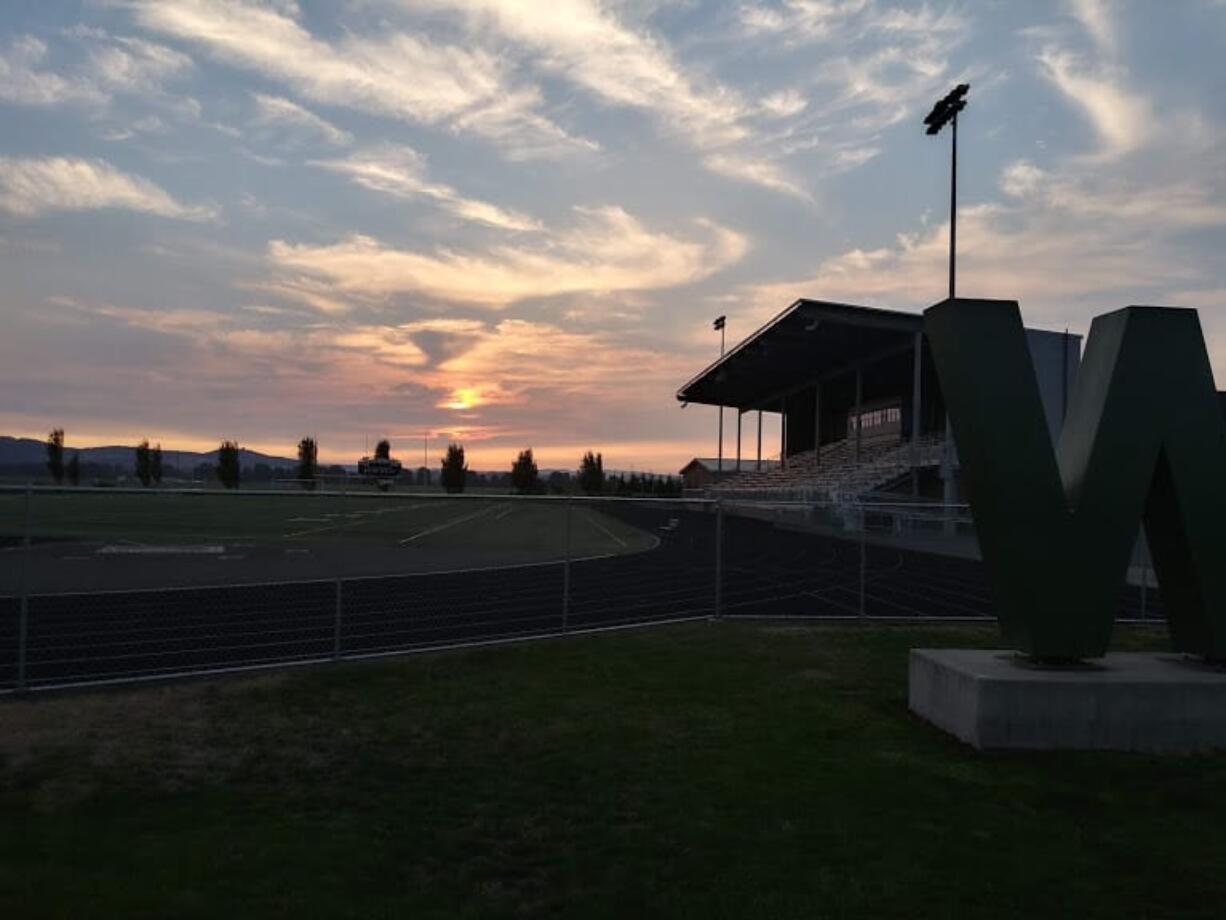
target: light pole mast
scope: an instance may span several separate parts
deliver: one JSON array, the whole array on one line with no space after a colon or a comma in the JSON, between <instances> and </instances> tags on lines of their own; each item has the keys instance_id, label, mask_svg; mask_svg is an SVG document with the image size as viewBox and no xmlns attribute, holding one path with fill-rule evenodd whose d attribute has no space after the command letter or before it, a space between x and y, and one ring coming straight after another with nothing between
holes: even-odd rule
<instances>
[{"instance_id":1,"label":"light pole mast","mask_svg":"<svg viewBox=\"0 0 1226 920\"><path fill-rule=\"evenodd\" d=\"M956 230L957 140L957 114L967 106L966 96L969 90L969 84L960 84L935 104L932 110L924 120L928 135L936 136L946 124L951 124L952 149L951 154L951 170L949 280L949 299L954 299L956 295L955 274Z\"/></svg>"},{"instance_id":2,"label":"light pole mast","mask_svg":"<svg viewBox=\"0 0 1226 920\"><path fill-rule=\"evenodd\" d=\"M718 408L719 413L717 459L717 482L722 476L723 438L723 407L721 403ZM726 315L721 315L714 320L713 329L721 332L720 359L724 357L725 343L725 335Z\"/></svg>"}]
</instances>

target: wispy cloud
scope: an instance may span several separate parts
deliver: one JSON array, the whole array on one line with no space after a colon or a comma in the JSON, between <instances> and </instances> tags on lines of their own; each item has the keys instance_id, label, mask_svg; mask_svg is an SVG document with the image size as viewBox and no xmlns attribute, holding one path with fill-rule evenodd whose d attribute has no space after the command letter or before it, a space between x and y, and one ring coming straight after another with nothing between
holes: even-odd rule
<instances>
[{"instance_id":1,"label":"wispy cloud","mask_svg":"<svg viewBox=\"0 0 1226 920\"><path fill-rule=\"evenodd\" d=\"M1119 38L1118 33L1117 13L1111 0L1072 0L1072 13L1081 23L1101 53L1113 55L1117 52Z\"/></svg>"},{"instance_id":2,"label":"wispy cloud","mask_svg":"<svg viewBox=\"0 0 1226 920\"><path fill-rule=\"evenodd\" d=\"M1038 59L1042 72L1067 99L1087 115L1102 144L1102 154L1109 156L1118 156L1127 153L1144 144L1150 135L1152 120L1150 105L1145 98L1126 89L1118 72L1107 68L1092 69L1070 52L1049 46L1039 54Z\"/></svg>"},{"instance_id":3,"label":"wispy cloud","mask_svg":"<svg viewBox=\"0 0 1226 920\"><path fill-rule=\"evenodd\" d=\"M58 69L49 65L49 47L42 39L28 35L15 38L0 55L0 100L26 105L46 107L73 104L102 108L109 104L116 94L152 97L162 95L165 84L188 75L193 68L193 61L183 53L159 44L128 36L114 36L100 29L77 27L63 34L73 54Z\"/></svg>"},{"instance_id":4,"label":"wispy cloud","mask_svg":"<svg viewBox=\"0 0 1226 920\"><path fill-rule=\"evenodd\" d=\"M790 88L776 91L760 99L760 107L770 116L776 118L787 118L799 114L807 107L808 102L804 95L794 88Z\"/></svg>"},{"instance_id":5,"label":"wispy cloud","mask_svg":"<svg viewBox=\"0 0 1226 920\"><path fill-rule=\"evenodd\" d=\"M105 101L107 95L87 81L64 76L57 72L41 67L47 55L47 44L36 37L27 35L14 39L0 55L0 100L28 106L52 106L67 103L83 103L98 104Z\"/></svg>"},{"instance_id":6,"label":"wispy cloud","mask_svg":"<svg viewBox=\"0 0 1226 920\"><path fill-rule=\"evenodd\" d=\"M136 93L145 93L166 81L183 77L193 69L193 62L188 55L160 44L126 36L111 37L101 32L95 31L85 36L94 40L88 51L88 71L99 84L113 91Z\"/></svg>"},{"instance_id":7,"label":"wispy cloud","mask_svg":"<svg viewBox=\"0 0 1226 920\"><path fill-rule=\"evenodd\" d=\"M785 128L770 137L782 151L813 150L823 176L856 168L877 154L884 130L911 116L959 75L950 70L949 56L965 43L971 29L970 17L956 14L950 7L928 4L899 6L878 0L784 0L780 2L742 4L738 13L742 40L752 43L766 59L803 60L808 83L764 98L761 106L768 116L785 119Z\"/></svg>"},{"instance_id":8,"label":"wispy cloud","mask_svg":"<svg viewBox=\"0 0 1226 920\"><path fill-rule=\"evenodd\" d=\"M412 292L447 301L499 309L519 300L580 292L627 291L671 287L700 280L737 262L749 247L746 239L735 231L707 222L699 222L700 237L683 237L651 230L620 207L577 208L578 223L567 230L536 241L468 253L444 249L430 251L392 248L369 236L355 235L337 244L321 246L273 241L268 248L272 264L330 279L340 290L373 296Z\"/></svg>"},{"instance_id":9,"label":"wispy cloud","mask_svg":"<svg viewBox=\"0 0 1226 920\"><path fill-rule=\"evenodd\" d=\"M308 99L415 123L436 124L491 139L520 154L559 153L591 146L573 137L539 110L541 99L533 89L516 86L501 59L481 50L432 42L421 33L398 32L372 37L348 33L334 42L315 36L302 24L296 4L263 5L246 0L133 0L132 8L137 22L147 29L191 43L220 60L276 80Z\"/></svg>"},{"instance_id":10,"label":"wispy cloud","mask_svg":"<svg viewBox=\"0 0 1226 920\"><path fill-rule=\"evenodd\" d=\"M592 0L560 0L548 4L527 0L428 0L418 6L460 12L474 29L490 31L535 53L532 62L538 67L561 76L610 105L643 109L663 118L677 130L696 136L704 144L732 141L745 135L739 123L746 106L735 91L686 71L663 40L625 26L608 8Z\"/></svg>"},{"instance_id":11,"label":"wispy cloud","mask_svg":"<svg viewBox=\"0 0 1226 920\"><path fill-rule=\"evenodd\" d=\"M743 157L737 154L723 153L715 153L704 158L703 164L712 171L739 181L746 182L766 188L806 201L812 201L812 196L782 169L779 165L764 158Z\"/></svg>"},{"instance_id":12,"label":"wispy cloud","mask_svg":"<svg viewBox=\"0 0 1226 920\"><path fill-rule=\"evenodd\" d=\"M454 215L464 220L508 230L525 231L541 229L540 223L531 217L481 200L464 197L454 187L429 180L426 159L413 149L401 146L386 146L357 153L345 159L315 160L311 164L346 176L357 184L374 191L400 199L426 198L434 201Z\"/></svg>"},{"instance_id":13,"label":"wispy cloud","mask_svg":"<svg viewBox=\"0 0 1226 920\"><path fill-rule=\"evenodd\" d=\"M958 282L961 295L1018 298L1029 318L1041 323L1079 325L1090 309L1157 297L1177 287L1187 291L1198 284L1211 285L1212 269L1180 246L1180 236L1189 230L1226 226L1226 200L1212 188L1183 177L1140 189L1115 177L1101 177L1088 163L1083 171L1050 173L1025 160L1007 165L1000 179L1006 201L964 206L959 213ZM812 275L792 281L755 286L748 292L757 316L763 317L800 295L922 310L942 295L948 256L949 226L946 222L897 236L892 244L870 249L855 247L826 259Z\"/></svg>"},{"instance_id":14,"label":"wispy cloud","mask_svg":"<svg viewBox=\"0 0 1226 920\"><path fill-rule=\"evenodd\" d=\"M252 97L256 107L255 124L263 126L282 126L305 131L318 137L334 145L343 146L353 143L353 136L320 116L287 98L259 93L253 93Z\"/></svg>"},{"instance_id":15,"label":"wispy cloud","mask_svg":"<svg viewBox=\"0 0 1226 920\"><path fill-rule=\"evenodd\" d=\"M805 109L806 101L795 88L767 95L757 105L746 101L742 93L697 68L685 65L667 41L641 27L632 27L619 14L626 10L590 0L565 0L547 5L532 0L427 0L423 3L400 3L404 8L442 10L458 14L476 42L511 42L524 55L524 65L560 77L607 106L637 110L651 116L664 131L707 153L701 163L716 174L804 200L808 197L775 158L757 148L752 118L761 114L773 119L792 117Z\"/></svg>"},{"instance_id":16,"label":"wispy cloud","mask_svg":"<svg viewBox=\"0 0 1226 920\"><path fill-rule=\"evenodd\" d=\"M65 157L28 158L0 158L0 208L17 215L29 217L52 211L80 211L112 208L136 211L172 218L196 221L210 220L217 216L216 209L206 206L191 206L180 203L161 187L146 179L123 172L103 160Z\"/></svg>"}]
</instances>

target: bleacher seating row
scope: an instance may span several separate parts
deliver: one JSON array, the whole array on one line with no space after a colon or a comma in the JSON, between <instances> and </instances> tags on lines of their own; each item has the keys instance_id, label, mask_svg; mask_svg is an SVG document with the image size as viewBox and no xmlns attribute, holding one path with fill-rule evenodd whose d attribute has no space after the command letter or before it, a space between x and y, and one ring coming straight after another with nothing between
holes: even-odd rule
<instances>
[{"instance_id":1,"label":"bleacher seating row","mask_svg":"<svg viewBox=\"0 0 1226 920\"><path fill-rule=\"evenodd\" d=\"M744 471L727 476L714 490L717 494L732 495L749 492L779 492L803 490L825 500L838 500L855 497L885 485L910 471L913 462L911 441L862 442L857 460L854 439L848 438L821 446L820 453L812 450L789 455L786 464L760 470ZM944 440L938 435L921 437L919 445L919 466L934 466L941 462Z\"/></svg>"}]
</instances>

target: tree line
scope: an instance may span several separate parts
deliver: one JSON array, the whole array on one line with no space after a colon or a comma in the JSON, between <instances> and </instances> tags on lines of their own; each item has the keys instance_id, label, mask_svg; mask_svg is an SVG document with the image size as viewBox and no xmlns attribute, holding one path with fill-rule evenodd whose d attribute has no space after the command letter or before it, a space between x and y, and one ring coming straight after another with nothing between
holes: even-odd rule
<instances>
[{"instance_id":1,"label":"tree line","mask_svg":"<svg viewBox=\"0 0 1226 920\"><path fill-rule=\"evenodd\" d=\"M520 451L512 463L509 473L477 473L468 468L463 444L449 443L441 464L439 482L447 493L462 493L468 486L512 488L517 494L572 494L630 496L679 497L683 492L679 477L634 473L606 474L601 452L586 451L574 472L556 470L542 477L531 447ZM46 440L47 468L55 484L79 485L81 473L80 455L76 452L65 462L64 429L55 428ZM236 441L227 439L220 442L215 465L198 464L193 471L196 475L211 474L227 489L239 489L243 475L240 447ZM162 483L164 468L162 447L144 439L135 447L132 472L142 486L153 487ZM321 476L317 438L307 436L298 441L297 464L292 475L304 489L314 490ZM291 471L258 463L254 471L256 480L270 480L278 472ZM375 458L390 459L391 442L381 438L375 449ZM417 470L417 485L429 484L428 469ZM325 472L335 475L348 475L343 467L332 465Z\"/></svg>"},{"instance_id":2,"label":"tree line","mask_svg":"<svg viewBox=\"0 0 1226 920\"><path fill-rule=\"evenodd\" d=\"M601 453L586 451L576 472L554 471L542 478L531 447L519 452L512 464L506 483L518 494L572 494L665 497L681 497L682 481L677 477L643 473L606 475ZM471 475L466 465L463 446L452 443L442 461L442 484L449 493L463 492Z\"/></svg>"}]
</instances>

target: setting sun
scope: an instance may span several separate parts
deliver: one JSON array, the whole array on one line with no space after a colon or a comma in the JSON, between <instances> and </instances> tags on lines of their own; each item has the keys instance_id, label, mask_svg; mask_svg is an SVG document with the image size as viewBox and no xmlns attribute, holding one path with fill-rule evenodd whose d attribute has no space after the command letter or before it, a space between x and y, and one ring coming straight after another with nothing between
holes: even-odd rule
<instances>
[{"instance_id":1,"label":"setting sun","mask_svg":"<svg viewBox=\"0 0 1226 920\"><path fill-rule=\"evenodd\" d=\"M461 388L453 391L450 398L440 403L440 407L459 411L471 409L480 405L484 402L478 390L474 388Z\"/></svg>"}]
</instances>

